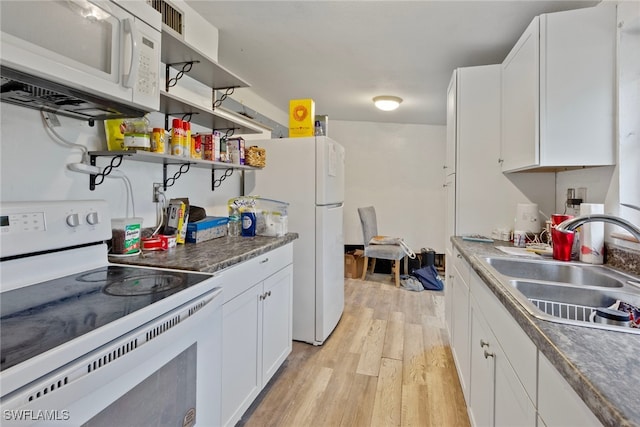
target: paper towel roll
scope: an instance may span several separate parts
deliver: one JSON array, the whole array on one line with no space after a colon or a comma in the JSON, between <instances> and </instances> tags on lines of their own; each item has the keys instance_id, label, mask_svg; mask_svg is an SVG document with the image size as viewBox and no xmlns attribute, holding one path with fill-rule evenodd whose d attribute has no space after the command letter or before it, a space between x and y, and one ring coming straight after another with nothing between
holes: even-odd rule
<instances>
[{"instance_id":1,"label":"paper towel roll","mask_svg":"<svg viewBox=\"0 0 640 427\"><path fill-rule=\"evenodd\" d=\"M593 264L603 264L604 244L604 222L590 222L581 226L580 231L580 261ZM604 214L604 204L582 203L580 206L580 215L599 214Z\"/></svg>"},{"instance_id":2,"label":"paper towel roll","mask_svg":"<svg viewBox=\"0 0 640 427\"><path fill-rule=\"evenodd\" d=\"M521 230L526 232L537 233L540 231L541 227L538 220L538 204L531 204L519 203L517 205L515 223L514 230Z\"/></svg>"}]
</instances>

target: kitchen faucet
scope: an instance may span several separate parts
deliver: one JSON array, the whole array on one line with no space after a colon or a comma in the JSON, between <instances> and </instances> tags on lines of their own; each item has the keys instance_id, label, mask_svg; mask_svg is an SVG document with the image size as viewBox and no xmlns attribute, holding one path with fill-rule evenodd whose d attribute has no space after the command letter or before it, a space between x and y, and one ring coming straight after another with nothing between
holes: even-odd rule
<instances>
[{"instance_id":1,"label":"kitchen faucet","mask_svg":"<svg viewBox=\"0 0 640 427\"><path fill-rule=\"evenodd\" d=\"M562 222L556 226L556 230L565 233L570 233L575 231L575 229L586 223L593 222L607 222L621 227L629 231L640 243L640 229L627 220L612 215L602 214L589 214L575 217Z\"/></svg>"}]
</instances>

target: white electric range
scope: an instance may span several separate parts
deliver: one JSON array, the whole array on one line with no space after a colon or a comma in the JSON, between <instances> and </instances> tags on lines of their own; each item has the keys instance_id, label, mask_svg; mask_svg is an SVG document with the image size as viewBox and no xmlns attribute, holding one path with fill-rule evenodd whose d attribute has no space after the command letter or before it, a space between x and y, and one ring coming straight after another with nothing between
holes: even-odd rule
<instances>
[{"instance_id":1,"label":"white electric range","mask_svg":"<svg viewBox=\"0 0 640 427\"><path fill-rule=\"evenodd\" d=\"M115 265L108 262L106 242L112 235L108 206L104 200L83 201L5 202L0 204L0 398L2 425L69 425L106 426L151 425L210 426L220 424L222 302L219 278L208 274L175 270Z\"/></svg>"}]
</instances>

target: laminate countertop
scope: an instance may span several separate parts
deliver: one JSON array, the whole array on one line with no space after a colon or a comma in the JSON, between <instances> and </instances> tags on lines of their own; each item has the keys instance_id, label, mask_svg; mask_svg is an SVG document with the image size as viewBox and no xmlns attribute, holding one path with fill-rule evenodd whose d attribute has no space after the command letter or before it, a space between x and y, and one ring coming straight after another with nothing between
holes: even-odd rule
<instances>
[{"instance_id":1,"label":"laminate countertop","mask_svg":"<svg viewBox=\"0 0 640 427\"><path fill-rule=\"evenodd\" d=\"M298 238L298 233L288 233L284 236L278 237L257 236L253 237L236 237L226 236L199 243L187 243L165 251L146 251L134 256L109 256L109 261L114 263L161 268L165 268L212 273L253 258L294 241Z\"/></svg>"},{"instance_id":2,"label":"laminate countertop","mask_svg":"<svg viewBox=\"0 0 640 427\"><path fill-rule=\"evenodd\" d=\"M507 246L508 242L483 243L467 241L455 236L451 241L464 258L508 311L537 347L549 360L604 425L609 426L640 426L640 409L638 394L638 384L640 384L640 334L617 332L539 320L528 313L524 308L505 288L504 283L482 264L477 257L497 256L512 257L499 250L495 246Z\"/></svg>"}]
</instances>

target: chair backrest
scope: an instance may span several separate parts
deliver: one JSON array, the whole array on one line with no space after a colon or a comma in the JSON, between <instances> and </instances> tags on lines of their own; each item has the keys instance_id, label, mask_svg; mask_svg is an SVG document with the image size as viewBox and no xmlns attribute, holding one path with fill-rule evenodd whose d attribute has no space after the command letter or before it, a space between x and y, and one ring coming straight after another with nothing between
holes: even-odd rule
<instances>
[{"instance_id":1,"label":"chair backrest","mask_svg":"<svg viewBox=\"0 0 640 427\"><path fill-rule=\"evenodd\" d=\"M378 235L376 214L375 209L373 206L358 208L363 233L364 245L367 246L372 237Z\"/></svg>"}]
</instances>

